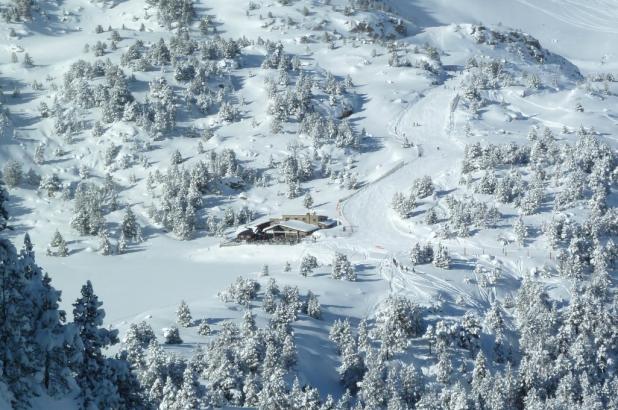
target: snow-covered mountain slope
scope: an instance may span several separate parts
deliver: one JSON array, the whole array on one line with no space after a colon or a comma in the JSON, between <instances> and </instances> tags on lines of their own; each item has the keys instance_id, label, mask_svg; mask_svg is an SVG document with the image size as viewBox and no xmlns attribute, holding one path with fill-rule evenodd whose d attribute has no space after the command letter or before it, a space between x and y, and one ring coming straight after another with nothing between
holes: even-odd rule
<instances>
[{"instance_id":1,"label":"snow-covered mountain slope","mask_svg":"<svg viewBox=\"0 0 618 410\"><path fill-rule=\"evenodd\" d=\"M370 369L357 400L367 408L380 408L388 399L372 402L368 388L379 360L390 369L413 362L426 380L427 396L451 394L472 378L473 356L480 347L488 355L492 372L505 372L505 355L517 370L531 348L522 337L522 297L545 298L531 283L538 284L556 304L536 316L568 314L568 302L591 282L614 292L616 154L618 41L617 2L612 0L568 1L392 0L376 1L237 1L171 2L66 0L61 2L37 1L29 17L15 18L11 3L1 3L9 20L0 26L2 108L6 113L0 120L0 163L8 193L9 230L2 233L17 242L27 231L34 242L37 260L62 292L62 307L68 311L89 279L106 310L105 323L124 333L145 320L163 345L163 330L177 325L177 307L184 299L196 323L180 330L183 344L165 344L165 351L199 363L199 376L211 405L286 407L268 402L267 377L235 357L240 341L226 323L241 323L249 306L260 328L284 332L267 343L282 347L286 333L295 342L297 361L285 369L285 379L316 387L322 400L357 388L342 369L351 364L343 338L330 337L347 317L355 330L368 320L374 354L354 340L356 354ZM274 217L315 211L339 222L296 244L233 242L239 228ZM321 319L313 318L306 306L294 321L284 309L294 303L294 286L303 296L312 291L321 303ZM224 379L213 345L227 342L235 366ZM475 348L456 342L458 333L469 332L470 314L477 318ZM244 301L239 276L259 282L260 291ZM615 328L607 345L610 374L615 371ZM407 329L405 346L388 347L388 333L399 335ZM248 376L265 390L260 399L250 399ZM459 368L450 381L443 379L448 355ZM503 315L504 330L487 325L497 310ZM560 374L538 399L553 399ZM131 239L129 208L141 230ZM318 260L307 277L301 275L311 255ZM535 391L527 384L514 409ZM356 281L337 280L351 275L342 260L350 261ZM195 349L212 344L204 363ZM172 398L150 392L151 405ZM132 362L147 390L146 371ZM442 330L441 355L431 350ZM279 301L280 310L267 308L269 296ZM422 327L409 325L422 310ZM274 296L272 278L286 296ZM112 355L127 348L119 343L108 351ZM202 331L201 323L209 323L211 334ZM45 408L46 394L34 405ZM256 360L265 361L266 351L260 350ZM263 344L269 337L252 335Z\"/></svg>"}]
</instances>

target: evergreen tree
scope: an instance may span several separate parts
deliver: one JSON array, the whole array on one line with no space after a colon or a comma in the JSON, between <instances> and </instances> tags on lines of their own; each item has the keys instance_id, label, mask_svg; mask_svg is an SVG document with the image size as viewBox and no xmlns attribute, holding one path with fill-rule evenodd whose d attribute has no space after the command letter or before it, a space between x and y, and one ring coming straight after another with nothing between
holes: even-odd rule
<instances>
[{"instance_id":1,"label":"evergreen tree","mask_svg":"<svg viewBox=\"0 0 618 410\"><path fill-rule=\"evenodd\" d=\"M525 242L525 238L526 238L528 234L526 225L524 224L522 216L520 216L513 225L513 229L517 239L517 241L520 246L524 246Z\"/></svg>"},{"instance_id":2,"label":"evergreen tree","mask_svg":"<svg viewBox=\"0 0 618 410\"><path fill-rule=\"evenodd\" d=\"M58 230L56 230L52 239L48 247L46 252L48 256L57 256L64 257L68 256L68 247L65 241L62 236Z\"/></svg>"},{"instance_id":3,"label":"evergreen tree","mask_svg":"<svg viewBox=\"0 0 618 410\"><path fill-rule=\"evenodd\" d=\"M348 259L346 255L336 252L333 260L332 267L331 276L335 279L343 279L351 281L356 281L356 273L354 268Z\"/></svg>"},{"instance_id":4,"label":"evergreen tree","mask_svg":"<svg viewBox=\"0 0 618 410\"><path fill-rule=\"evenodd\" d=\"M121 231L124 237L128 240L136 242L141 242L141 230L136 220L135 215L130 207L126 207L126 211L121 224Z\"/></svg>"},{"instance_id":5,"label":"evergreen tree","mask_svg":"<svg viewBox=\"0 0 618 410\"><path fill-rule=\"evenodd\" d=\"M108 360L103 353L103 349L118 343L117 331L107 329L102 327L105 313L101 308L102 304L94 293L91 282L87 281L81 290L81 296L73 305L73 312L74 322L83 345L83 358L76 366L76 381L80 388L79 397L84 408L114 408L121 399L118 390L113 381L113 371Z\"/></svg>"},{"instance_id":6,"label":"evergreen tree","mask_svg":"<svg viewBox=\"0 0 618 410\"><path fill-rule=\"evenodd\" d=\"M304 196L303 200L303 204L305 208L310 209L313 207L313 199L309 192Z\"/></svg>"},{"instance_id":7,"label":"evergreen tree","mask_svg":"<svg viewBox=\"0 0 618 410\"><path fill-rule=\"evenodd\" d=\"M340 380L344 387L354 393L358 390L358 383L362 380L366 370L364 362L361 355L357 351L354 341L350 341L345 344L341 352L341 363L338 369Z\"/></svg>"},{"instance_id":8,"label":"evergreen tree","mask_svg":"<svg viewBox=\"0 0 618 410\"><path fill-rule=\"evenodd\" d=\"M127 251L128 245L127 241L123 232L122 234L122 231L115 250L116 254L123 254Z\"/></svg>"},{"instance_id":9,"label":"evergreen tree","mask_svg":"<svg viewBox=\"0 0 618 410\"><path fill-rule=\"evenodd\" d=\"M182 327L190 327L192 323L192 318L188 305L183 301L182 300L176 312L177 318L177 323Z\"/></svg>"},{"instance_id":10,"label":"evergreen tree","mask_svg":"<svg viewBox=\"0 0 618 410\"><path fill-rule=\"evenodd\" d=\"M451 379L453 371L452 364L452 360L450 355L447 350L443 350L438 356L437 371L436 378L438 382L443 384L448 385Z\"/></svg>"},{"instance_id":11,"label":"evergreen tree","mask_svg":"<svg viewBox=\"0 0 618 410\"><path fill-rule=\"evenodd\" d=\"M6 164L3 169L2 173L2 177L6 185L11 188L16 187L21 183L23 176L23 172L21 163L13 160L9 160Z\"/></svg>"},{"instance_id":12,"label":"evergreen tree","mask_svg":"<svg viewBox=\"0 0 618 410\"><path fill-rule=\"evenodd\" d=\"M113 247L108 237L107 232L103 229L102 228L99 232L99 251L101 255L108 256L113 254Z\"/></svg>"},{"instance_id":13,"label":"evergreen tree","mask_svg":"<svg viewBox=\"0 0 618 410\"><path fill-rule=\"evenodd\" d=\"M51 279L35 264L32 246L27 235L24 239L24 248L18 254L12 244L6 239L0 238L0 285L2 289L0 303L0 386L4 399L11 400L12 408L18 409L29 408L30 399L44 388L49 395L58 396L68 393L73 385L73 379L70 364L79 361L81 344L73 325L64 325L65 313L58 309L61 294L50 285Z\"/></svg>"},{"instance_id":14,"label":"evergreen tree","mask_svg":"<svg viewBox=\"0 0 618 410\"><path fill-rule=\"evenodd\" d=\"M438 221L438 217L435 208L431 208L426 211L425 216L425 223L428 225L433 225L437 223Z\"/></svg>"},{"instance_id":15,"label":"evergreen tree","mask_svg":"<svg viewBox=\"0 0 618 410\"><path fill-rule=\"evenodd\" d=\"M474 365L471 384L473 397L476 405L479 408L484 408L486 405L486 398L489 394L487 381L489 376L485 357L481 349L478 353L475 360Z\"/></svg>"},{"instance_id":16,"label":"evergreen tree","mask_svg":"<svg viewBox=\"0 0 618 410\"><path fill-rule=\"evenodd\" d=\"M163 334L165 340L165 344L182 344L183 342L180 336L178 328L174 326L171 327L166 329L165 329Z\"/></svg>"},{"instance_id":17,"label":"evergreen tree","mask_svg":"<svg viewBox=\"0 0 618 410\"><path fill-rule=\"evenodd\" d=\"M9 215L5 204L8 200L8 194L0 180L0 232L7 228Z\"/></svg>"},{"instance_id":18,"label":"evergreen tree","mask_svg":"<svg viewBox=\"0 0 618 410\"><path fill-rule=\"evenodd\" d=\"M450 269L451 259L447 249L439 243L438 249L434 255L432 262L434 266L444 269Z\"/></svg>"},{"instance_id":19,"label":"evergreen tree","mask_svg":"<svg viewBox=\"0 0 618 410\"><path fill-rule=\"evenodd\" d=\"M385 407L387 397L386 396L385 373L385 365L382 357L378 354L373 353L367 357L367 370L362 380L360 387L359 395L364 404L365 408L377 409Z\"/></svg>"},{"instance_id":20,"label":"evergreen tree","mask_svg":"<svg viewBox=\"0 0 618 410\"><path fill-rule=\"evenodd\" d=\"M321 307L317 297L313 292L309 291L307 295L307 314L311 317L316 319L320 319L321 317Z\"/></svg>"},{"instance_id":21,"label":"evergreen tree","mask_svg":"<svg viewBox=\"0 0 618 410\"><path fill-rule=\"evenodd\" d=\"M300 274L305 277L312 273L314 269L318 267L318 262L316 257L312 255L308 254L301 259L300 270Z\"/></svg>"},{"instance_id":22,"label":"evergreen tree","mask_svg":"<svg viewBox=\"0 0 618 410\"><path fill-rule=\"evenodd\" d=\"M195 371L191 366L187 366L184 372L182 385L176 397L176 406L181 409L198 409L205 405L202 400L203 394L202 387L199 383Z\"/></svg>"},{"instance_id":23,"label":"evergreen tree","mask_svg":"<svg viewBox=\"0 0 618 410\"><path fill-rule=\"evenodd\" d=\"M258 408L271 409L290 409L288 393L284 379L284 371L278 367L269 367L264 369L262 374L263 382L263 387L258 396L259 400Z\"/></svg>"},{"instance_id":24,"label":"evergreen tree","mask_svg":"<svg viewBox=\"0 0 618 410\"><path fill-rule=\"evenodd\" d=\"M208 336L211 332L210 326L208 324L206 320L202 320L199 325L198 328L198 334L202 335L203 336Z\"/></svg>"}]
</instances>

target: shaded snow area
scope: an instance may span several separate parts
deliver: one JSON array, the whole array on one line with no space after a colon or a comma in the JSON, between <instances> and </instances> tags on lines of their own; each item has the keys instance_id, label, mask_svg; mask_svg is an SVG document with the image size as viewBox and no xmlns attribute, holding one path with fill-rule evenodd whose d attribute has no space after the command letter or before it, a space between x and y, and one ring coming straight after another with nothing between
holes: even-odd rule
<instances>
[{"instance_id":1,"label":"shaded snow area","mask_svg":"<svg viewBox=\"0 0 618 410\"><path fill-rule=\"evenodd\" d=\"M459 2L443 0L0 0L0 409L316 409L618 409L618 301L616 293L618 214L618 2L614 0L468 0Z\"/></svg>"}]
</instances>

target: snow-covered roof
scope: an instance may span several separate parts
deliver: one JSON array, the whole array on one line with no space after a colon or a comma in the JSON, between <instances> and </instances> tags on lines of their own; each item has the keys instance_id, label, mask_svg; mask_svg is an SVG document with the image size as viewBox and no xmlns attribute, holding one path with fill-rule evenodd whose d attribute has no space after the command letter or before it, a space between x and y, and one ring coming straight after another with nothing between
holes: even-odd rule
<instances>
[{"instance_id":1,"label":"snow-covered roof","mask_svg":"<svg viewBox=\"0 0 618 410\"><path fill-rule=\"evenodd\" d=\"M244 226L240 226L242 227L239 227L235 230L234 235L237 236L242 233L246 232L247 231L252 231L252 229L248 227Z\"/></svg>"},{"instance_id":2,"label":"snow-covered roof","mask_svg":"<svg viewBox=\"0 0 618 410\"><path fill-rule=\"evenodd\" d=\"M303 232L310 233L315 231L319 229L319 227L315 225L305 223L301 221L293 220L283 221L275 223L271 226L265 229L265 231L270 231L279 226Z\"/></svg>"},{"instance_id":3,"label":"snow-covered roof","mask_svg":"<svg viewBox=\"0 0 618 410\"><path fill-rule=\"evenodd\" d=\"M270 216L264 216L259 218L252 221L246 225L245 224L245 228L254 229L255 229L260 225L264 224L265 223L270 223L272 219Z\"/></svg>"}]
</instances>

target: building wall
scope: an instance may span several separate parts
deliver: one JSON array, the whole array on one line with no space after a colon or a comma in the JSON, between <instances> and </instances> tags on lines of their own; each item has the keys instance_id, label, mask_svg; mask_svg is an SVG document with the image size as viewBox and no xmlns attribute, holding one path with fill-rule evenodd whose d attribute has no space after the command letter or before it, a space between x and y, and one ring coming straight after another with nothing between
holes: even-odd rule
<instances>
[{"instance_id":1,"label":"building wall","mask_svg":"<svg viewBox=\"0 0 618 410\"><path fill-rule=\"evenodd\" d=\"M308 214L298 215L282 215L282 221L284 221L295 220L314 225L318 225L319 219L320 221L320 216L314 213L306 213Z\"/></svg>"}]
</instances>

